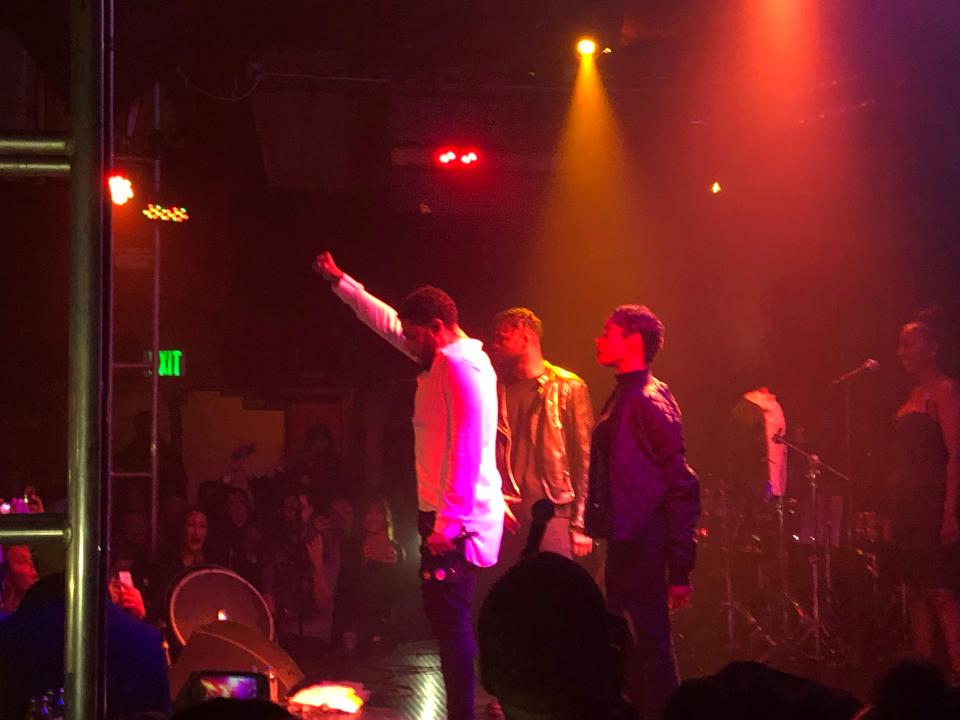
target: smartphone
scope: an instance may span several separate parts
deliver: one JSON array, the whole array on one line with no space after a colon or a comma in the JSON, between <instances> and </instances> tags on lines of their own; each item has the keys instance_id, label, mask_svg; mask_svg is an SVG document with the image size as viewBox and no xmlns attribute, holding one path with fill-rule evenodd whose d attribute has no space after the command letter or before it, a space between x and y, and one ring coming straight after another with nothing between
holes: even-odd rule
<instances>
[{"instance_id":1,"label":"smartphone","mask_svg":"<svg viewBox=\"0 0 960 720\"><path fill-rule=\"evenodd\" d=\"M270 695L268 678L264 675L257 673L220 672L212 671L201 671L199 675L199 684L203 691L204 699L223 698L246 699L269 699Z\"/></svg>"},{"instance_id":2,"label":"smartphone","mask_svg":"<svg viewBox=\"0 0 960 720\"><path fill-rule=\"evenodd\" d=\"M118 578L121 585L125 587L133 588L134 586L131 573L125 570L119 570L118 573Z\"/></svg>"}]
</instances>

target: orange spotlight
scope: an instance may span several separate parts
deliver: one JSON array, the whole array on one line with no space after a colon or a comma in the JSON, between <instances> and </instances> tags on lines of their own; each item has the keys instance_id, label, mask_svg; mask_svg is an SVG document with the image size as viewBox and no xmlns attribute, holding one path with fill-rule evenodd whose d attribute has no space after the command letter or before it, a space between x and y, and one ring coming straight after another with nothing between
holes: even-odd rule
<instances>
[{"instance_id":1,"label":"orange spotlight","mask_svg":"<svg viewBox=\"0 0 960 720\"><path fill-rule=\"evenodd\" d=\"M587 57L591 57L596 54L598 47L597 42L590 38L581 38L577 43L576 48L581 57L585 58Z\"/></svg>"},{"instance_id":2,"label":"orange spotlight","mask_svg":"<svg viewBox=\"0 0 960 720\"><path fill-rule=\"evenodd\" d=\"M113 174L108 179L108 185L110 190L113 203L121 206L134 197L133 187L130 179L121 174Z\"/></svg>"},{"instance_id":3,"label":"orange spotlight","mask_svg":"<svg viewBox=\"0 0 960 720\"><path fill-rule=\"evenodd\" d=\"M712 184L711 189L712 194L717 194L721 192L722 188L721 184L717 181L716 181Z\"/></svg>"}]
</instances>

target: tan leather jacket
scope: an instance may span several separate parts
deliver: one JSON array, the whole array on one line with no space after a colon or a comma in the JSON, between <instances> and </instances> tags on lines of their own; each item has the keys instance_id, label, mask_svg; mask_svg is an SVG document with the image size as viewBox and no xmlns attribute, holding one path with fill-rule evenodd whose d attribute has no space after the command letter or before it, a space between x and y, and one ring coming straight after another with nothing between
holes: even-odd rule
<instances>
[{"instance_id":1,"label":"tan leather jacket","mask_svg":"<svg viewBox=\"0 0 960 720\"><path fill-rule=\"evenodd\" d=\"M546 497L557 506L575 503L571 515L571 526L582 530L588 481L590 441L593 424L593 411L589 391L585 382L575 374L545 362L545 372L537 378L542 405L533 412L530 428L525 429L537 449L537 459ZM503 481L503 493L507 502L514 503L521 501L521 490L515 478L509 461L513 439L520 431L510 428L506 408L506 392L503 384L498 382L499 414L497 445L497 462Z\"/></svg>"}]
</instances>

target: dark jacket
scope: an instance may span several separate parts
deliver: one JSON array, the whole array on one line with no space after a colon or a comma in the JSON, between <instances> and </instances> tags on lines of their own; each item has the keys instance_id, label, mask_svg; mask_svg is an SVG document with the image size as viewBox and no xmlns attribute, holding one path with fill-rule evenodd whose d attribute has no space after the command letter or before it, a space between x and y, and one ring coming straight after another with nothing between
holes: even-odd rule
<instances>
[{"instance_id":1,"label":"dark jacket","mask_svg":"<svg viewBox=\"0 0 960 720\"><path fill-rule=\"evenodd\" d=\"M571 527L583 527L590 449L590 434L593 423L592 403L586 383L575 374L545 362L545 372L537 378L542 405L533 413L531 426L521 431L529 433L528 439L537 449L537 459L546 497L557 506L575 503L571 517ZM503 479L503 493L507 502L515 503L521 500L521 489L511 470L510 456L513 439L521 430L510 428L507 415L505 386L498 382L499 414L497 444L497 465Z\"/></svg>"},{"instance_id":2,"label":"dark jacket","mask_svg":"<svg viewBox=\"0 0 960 720\"><path fill-rule=\"evenodd\" d=\"M668 387L644 370L619 375L615 389L602 410L593 431L586 526L587 535L616 542L639 538L655 513L664 513L668 536L667 559L671 584L686 585L694 563L696 546L695 531L700 510L698 478L686 462L680 410Z\"/></svg>"}]
</instances>

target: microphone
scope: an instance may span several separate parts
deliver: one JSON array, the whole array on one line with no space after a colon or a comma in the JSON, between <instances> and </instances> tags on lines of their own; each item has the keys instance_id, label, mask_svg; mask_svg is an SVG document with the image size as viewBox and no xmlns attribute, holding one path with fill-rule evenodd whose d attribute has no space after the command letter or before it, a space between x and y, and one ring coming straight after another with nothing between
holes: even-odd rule
<instances>
[{"instance_id":1,"label":"microphone","mask_svg":"<svg viewBox=\"0 0 960 720\"><path fill-rule=\"evenodd\" d=\"M772 436L771 440L776 444L784 444L785 440L785 436L784 435L783 430L779 430Z\"/></svg>"},{"instance_id":2,"label":"microphone","mask_svg":"<svg viewBox=\"0 0 960 720\"><path fill-rule=\"evenodd\" d=\"M837 385L845 382L865 371L874 371L879 368L879 364L875 359L869 358L856 368L847 372L831 381L831 385Z\"/></svg>"},{"instance_id":3,"label":"microphone","mask_svg":"<svg viewBox=\"0 0 960 720\"><path fill-rule=\"evenodd\" d=\"M545 533L548 522L554 517L555 509L553 503L549 500L544 498L535 502L531 510L531 515L532 521L525 545L520 557L525 557L538 553Z\"/></svg>"}]
</instances>

